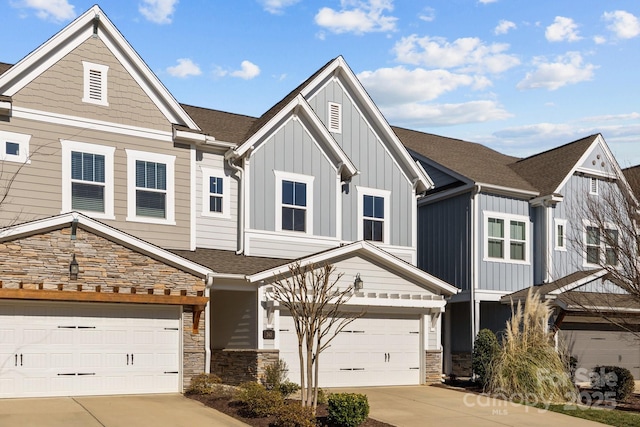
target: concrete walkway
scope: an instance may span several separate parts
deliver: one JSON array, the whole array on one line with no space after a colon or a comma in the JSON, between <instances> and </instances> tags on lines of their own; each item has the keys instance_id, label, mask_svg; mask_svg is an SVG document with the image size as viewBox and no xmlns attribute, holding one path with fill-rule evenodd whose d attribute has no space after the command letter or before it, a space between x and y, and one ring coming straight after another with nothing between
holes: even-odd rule
<instances>
[{"instance_id":1,"label":"concrete walkway","mask_svg":"<svg viewBox=\"0 0 640 427\"><path fill-rule=\"evenodd\" d=\"M75 397L31 399L0 399L0 426L61 427L193 427L201 426L246 427L244 423L178 394L161 395L82 397Z\"/></svg>"},{"instance_id":2,"label":"concrete walkway","mask_svg":"<svg viewBox=\"0 0 640 427\"><path fill-rule=\"evenodd\" d=\"M327 390L333 392L363 393L367 395L370 406L370 417L400 427L435 427L439 426L448 427L452 426L485 427L509 426L528 427L588 427L603 426L603 424L592 422L569 416L468 393L432 386L404 386L396 387L347 388Z\"/></svg>"}]
</instances>

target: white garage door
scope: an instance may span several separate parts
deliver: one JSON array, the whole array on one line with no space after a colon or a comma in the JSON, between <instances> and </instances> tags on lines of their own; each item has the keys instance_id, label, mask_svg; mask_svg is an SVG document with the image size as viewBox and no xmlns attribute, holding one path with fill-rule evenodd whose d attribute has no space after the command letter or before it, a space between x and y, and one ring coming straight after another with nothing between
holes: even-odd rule
<instances>
[{"instance_id":1,"label":"white garage door","mask_svg":"<svg viewBox=\"0 0 640 427\"><path fill-rule=\"evenodd\" d=\"M319 378L321 387L335 387L420 384L420 335L418 318L395 316L378 316L368 315L351 323L331 342L331 346L320 355L320 373ZM286 361L289 368L289 380L296 383L300 381L297 337L291 316L282 315L280 319L280 358Z\"/></svg>"},{"instance_id":2,"label":"white garage door","mask_svg":"<svg viewBox=\"0 0 640 427\"><path fill-rule=\"evenodd\" d=\"M147 305L100 304L96 303L0 302L0 397L31 397L178 392L180 383L180 309L176 307Z\"/></svg>"}]
</instances>

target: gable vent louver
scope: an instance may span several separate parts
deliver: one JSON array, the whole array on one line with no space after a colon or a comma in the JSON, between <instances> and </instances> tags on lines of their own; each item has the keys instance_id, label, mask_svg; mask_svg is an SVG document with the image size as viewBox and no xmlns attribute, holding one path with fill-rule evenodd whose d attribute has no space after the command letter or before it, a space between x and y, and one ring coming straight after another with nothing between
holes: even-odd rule
<instances>
[{"instance_id":1,"label":"gable vent louver","mask_svg":"<svg viewBox=\"0 0 640 427\"><path fill-rule=\"evenodd\" d=\"M101 71L97 70L89 70L89 98L96 101L102 101L102 75Z\"/></svg>"},{"instance_id":2,"label":"gable vent louver","mask_svg":"<svg viewBox=\"0 0 640 427\"><path fill-rule=\"evenodd\" d=\"M341 133L341 125L342 121L341 112L341 104L335 103L330 102L328 106L329 110L329 131L333 133Z\"/></svg>"}]
</instances>

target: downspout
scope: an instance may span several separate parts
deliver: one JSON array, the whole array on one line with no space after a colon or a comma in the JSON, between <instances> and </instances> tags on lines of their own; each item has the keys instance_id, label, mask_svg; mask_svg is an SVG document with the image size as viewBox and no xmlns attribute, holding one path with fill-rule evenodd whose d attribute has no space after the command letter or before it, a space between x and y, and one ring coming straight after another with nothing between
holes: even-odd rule
<instances>
[{"instance_id":1,"label":"downspout","mask_svg":"<svg viewBox=\"0 0 640 427\"><path fill-rule=\"evenodd\" d=\"M236 254L239 255L244 253L244 210L245 206L244 201L245 195L244 168L233 163L233 158L229 157L227 161L228 166L238 174L238 182L239 186L237 224L237 247Z\"/></svg>"},{"instance_id":2,"label":"downspout","mask_svg":"<svg viewBox=\"0 0 640 427\"><path fill-rule=\"evenodd\" d=\"M478 258L479 254L478 247L478 234L480 230L478 226L478 209L476 196L480 193L482 189L481 185L476 184L471 195L471 204L472 216L471 220L472 252L472 271L470 289L470 310L471 342L472 352L475 342L475 338L477 334L478 325L476 325L475 290L478 283L478 278L479 262Z\"/></svg>"},{"instance_id":3,"label":"downspout","mask_svg":"<svg viewBox=\"0 0 640 427\"><path fill-rule=\"evenodd\" d=\"M208 298L207 303L205 306L205 373L211 373L211 351L210 338L211 334L210 311L210 307L211 303L210 298L210 291L213 285L213 276L210 272L205 279L205 285L204 296Z\"/></svg>"}]
</instances>

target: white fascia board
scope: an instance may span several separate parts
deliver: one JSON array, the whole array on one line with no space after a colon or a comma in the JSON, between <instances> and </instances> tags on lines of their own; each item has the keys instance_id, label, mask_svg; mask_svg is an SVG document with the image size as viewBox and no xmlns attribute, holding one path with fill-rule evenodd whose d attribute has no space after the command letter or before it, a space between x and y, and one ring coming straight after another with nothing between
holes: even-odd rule
<instances>
[{"instance_id":1,"label":"white fascia board","mask_svg":"<svg viewBox=\"0 0 640 427\"><path fill-rule=\"evenodd\" d=\"M502 195L511 196L520 198L529 199L533 197L539 196L540 192L534 191L524 190L516 188L497 185L484 183L476 183L481 188L481 192L485 192L494 193Z\"/></svg>"},{"instance_id":2,"label":"white fascia board","mask_svg":"<svg viewBox=\"0 0 640 427\"><path fill-rule=\"evenodd\" d=\"M417 282L424 282L428 283L427 289L439 291L446 296L456 294L459 290L455 287L433 276L371 244L365 241L360 241L347 245L343 246L317 254L309 256L293 262L300 262L302 266L312 264L324 263L336 258L363 253L385 264L393 271L401 272ZM257 282L271 278L277 275L286 274L289 270L290 263L252 275L246 277L251 282Z\"/></svg>"},{"instance_id":3,"label":"white fascia board","mask_svg":"<svg viewBox=\"0 0 640 427\"><path fill-rule=\"evenodd\" d=\"M301 94L306 98L314 91L321 82L340 71L343 75L360 100L368 109L380 126L388 140L393 143L395 150L395 154L399 156L407 169L413 173L413 178L418 178L418 184L422 184L423 189L417 186L416 191L420 192L428 190L430 180L428 176L422 173L413 160L406 149L392 129L389 124L348 65L342 56L339 56L329 65L311 82L302 89Z\"/></svg>"},{"instance_id":4,"label":"white fascia board","mask_svg":"<svg viewBox=\"0 0 640 427\"><path fill-rule=\"evenodd\" d=\"M420 163L419 161L415 160L415 163L417 167L421 172L426 179L427 181L427 186L428 188L424 191L432 190L435 186L435 184L426 171Z\"/></svg>"},{"instance_id":5,"label":"white fascia board","mask_svg":"<svg viewBox=\"0 0 640 427\"><path fill-rule=\"evenodd\" d=\"M257 144L262 143L266 140L266 136L274 130L275 126L290 114L299 115L304 115L313 125L316 130L320 132L324 143L328 146L330 150L340 161L335 166L342 165L342 170L348 172L348 177L355 175L358 171L356 167L339 145L312 109L304 97L298 95L283 108L259 130L233 152L235 156L242 157L248 152L258 148Z\"/></svg>"},{"instance_id":6,"label":"white fascia board","mask_svg":"<svg viewBox=\"0 0 640 427\"><path fill-rule=\"evenodd\" d=\"M205 143L207 136L203 134L186 131L174 129L173 134L174 141L193 143Z\"/></svg>"},{"instance_id":7,"label":"white fascia board","mask_svg":"<svg viewBox=\"0 0 640 427\"><path fill-rule=\"evenodd\" d=\"M81 228L85 229L148 255L158 260L174 266L203 278L214 272L210 269L188 260L164 249L90 218L76 211L60 215L0 229L0 241L12 240L25 236L60 228L65 225L70 225L75 219Z\"/></svg>"},{"instance_id":8,"label":"white fascia board","mask_svg":"<svg viewBox=\"0 0 640 427\"><path fill-rule=\"evenodd\" d=\"M556 296L569 291L573 290L593 281L601 278L607 274L607 269L602 269L588 276L581 279L568 284L559 288L548 293L548 295L552 295Z\"/></svg>"},{"instance_id":9,"label":"white fascia board","mask_svg":"<svg viewBox=\"0 0 640 427\"><path fill-rule=\"evenodd\" d=\"M564 196L560 194L551 194L537 197L529 201L530 205L535 207L536 206L541 206L554 205L558 203L563 201Z\"/></svg>"}]
</instances>

